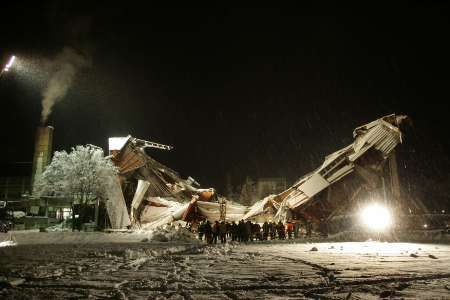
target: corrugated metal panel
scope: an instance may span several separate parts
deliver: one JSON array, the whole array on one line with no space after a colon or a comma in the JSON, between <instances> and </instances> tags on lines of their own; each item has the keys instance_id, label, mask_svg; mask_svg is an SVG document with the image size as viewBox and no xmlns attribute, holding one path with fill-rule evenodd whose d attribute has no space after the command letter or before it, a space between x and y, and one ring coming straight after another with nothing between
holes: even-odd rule
<instances>
[{"instance_id":1,"label":"corrugated metal panel","mask_svg":"<svg viewBox=\"0 0 450 300\"><path fill-rule=\"evenodd\" d=\"M316 173L301 185L300 185L298 189L300 190L309 197L312 197L318 193L322 190L329 186L329 182L323 178L320 174Z\"/></svg>"},{"instance_id":2,"label":"corrugated metal panel","mask_svg":"<svg viewBox=\"0 0 450 300\"><path fill-rule=\"evenodd\" d=\"M121 174L125 174L144 166L146 162L145 158L137 151L133 148L132 144L128 141L122 149L113 160L113 161L118 168Z\"/></svg>"},{"instance_id":3,"label":"corrugated metal panel","mask_svg":"<svg viewBox=\"0 0 450 300\"><path fill-rule=\"evenodd\" d=\"M334 173L328 178L327 179L330 183L334 183L340 179L344 176L349 174L349 173L353 172L353 168L354 168L353 164L349 163L350 164L346 165Z\"/></svg>"},{"instance_id":4,"label":"corrugated metal panel","mask_svg":"<svg viewBox=\"0 0 450 300\"><path fill-rule=\"evenodd\" d=\"M308 197L308 196L301 192L301 193L298 194L291 198L287 199L286 204L288 207L292 209L298 207L303 204L310 200L311 198Z\"/></svg>"},{"instance_id":5,"label":"corrugated metal panel","mask_svg":"<svg viewBox=\"0 0 450 300\"><path fill-rule=\"evenodd\" d=\"M118 229L125 228L131 224L128 213L120 183L118 178L116 178L115 182L107 191L107 196L108 200L106 202L106 206L112 229Z\"/></svg>"},{"instance_id":6,"label":"corrugated metal panel","mask_svg":"<svg viewBox=\"0 0 450 300\"><path fill-rule=\"evenodd\" d=\"M294 207L298 204L296 203L300 201L303 199L308 198L302 191L295 189L288 195L290 196L286 197L282 203L286 204L290 207Z\"/></svg>"}]
</instances>

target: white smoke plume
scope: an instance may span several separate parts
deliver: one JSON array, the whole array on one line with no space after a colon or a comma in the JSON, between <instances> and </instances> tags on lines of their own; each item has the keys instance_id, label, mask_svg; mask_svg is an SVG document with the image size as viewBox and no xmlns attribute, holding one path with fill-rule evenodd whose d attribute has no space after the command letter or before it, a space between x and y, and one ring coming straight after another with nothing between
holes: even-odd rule
<instances>
[{"instance_id":1,"label":"white smoke plume","mask_svg":"<svg viewBox=\"0 0 450 300\"><path fill-rule=\"evenodd\" d=\"M42 92L42 105L41 120L42 124L45 124L55 104L63 99L72 85L79 70L89 66L90 62L86 57L69 47L64 47L62 51L58 54L52 62L52 72L47 85Z\"/></svg>"}]
</instances>

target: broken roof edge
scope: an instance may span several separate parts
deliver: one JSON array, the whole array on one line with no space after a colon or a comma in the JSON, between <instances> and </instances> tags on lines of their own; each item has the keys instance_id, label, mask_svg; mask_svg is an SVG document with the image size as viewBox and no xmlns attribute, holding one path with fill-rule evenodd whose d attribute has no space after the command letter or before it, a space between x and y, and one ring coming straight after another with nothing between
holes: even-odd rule
<instances>
[{"instance_id":1,"label":"broken roof edge","mask_svg":"<svg viewBox=\"0 0 450 300\"><path fill-rule=\"evenodd\" d=\"M147 147L151 148L155 148L165 150L172 150L174 147L170 145L167 145L149 141L133 137L132 138L136 144L139 143L143 143L142 148L147 148Z\"/></svg>"},{"instance_id":2,"label":"broken roof edge","mask_svg":"<svg viewBox=\"0 0 450 300\"><path fill-rule=\"evenodd\" d=\"M108 145L109 151L121 151L124 147L129 141L132 141L136 146L144 148L155 148L165 150L171 150L174 148L173 146L149 141L142 139L136 138L129 134L125 137L109 137L108 140Z\"/></svg>"},{"instance_id":3,"label":"broken roof edge","mask_svg":"<svg viewBox=\"0 0 450 300\"><path fill-rule=\"evenodd\" d=\"M403 120L410 118L407 115L399 114L392 113L384 116L373 121L360 126L356 127L353 132L353 138L356 138L359 134L358 130L359 131L364 130L368 130L373 127L377 125L382 121L383 121L399 130L399 127Z\"/></svg>"},{"instance_id":4,"label":"broken roof edge","mask_svg":"<svg viewBox=\"0 0 450 300\"><path fill-rule=\"evenodd\" d=\"M402 143L402 134L398 126L407 116L403 115L389 114L375 120L369 123L360 126L354 129L353 134L354 139L352 143L326 156L325 157L323 163L317 168L299 178L294 184L284 191L278 194L277 197L281 197L284 203L286 199L292 198L292 193L298 190L300 186L333 162L341 156L345 154L347 157L349 165L341 171L326 180L331 184L333 184L352 172L353 168L353 162L355 159L351 160L348 152L353 152L353 155L357 153L363 155L366 151L355 151L354 144L373 128L380 125L386 127L396 133L399 139L399 143ZM373 144L369 144L369 148L373 147ZM315 198L307 196L308 199Z\"/></svg>"}]
</instances>

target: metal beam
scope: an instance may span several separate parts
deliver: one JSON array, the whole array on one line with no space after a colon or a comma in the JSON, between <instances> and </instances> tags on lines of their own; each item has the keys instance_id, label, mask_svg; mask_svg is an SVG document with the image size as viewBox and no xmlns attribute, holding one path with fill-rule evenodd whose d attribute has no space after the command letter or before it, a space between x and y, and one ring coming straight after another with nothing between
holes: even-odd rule
<instances>
[{"instance_id":1,"label":"metal beam","mask_svg":"<svg viewBox=\"0 0 450 300\"><path fill-rule=\"evenodd\" d=\"M135 142L143 144L143 148L149 147L150 148L155 148L164 150L168 150L169 151L173 149L173 146L167 145L162 144L153 142L140 139L134 138Z\"/></svg>"}]
</instances>

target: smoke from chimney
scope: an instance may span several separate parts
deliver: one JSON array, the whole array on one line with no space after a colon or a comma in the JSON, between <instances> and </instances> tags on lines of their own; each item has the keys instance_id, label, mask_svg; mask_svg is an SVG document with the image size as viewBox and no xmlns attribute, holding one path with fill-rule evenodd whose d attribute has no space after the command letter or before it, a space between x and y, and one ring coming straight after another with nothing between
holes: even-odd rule
<instances>
[{"instance_id":1,"label":"smoke from chimney","mask_svg":"<svg viewBox=\"0 0 450 300\"><path fill-rule=\"evenodd\" d=\"M42 102L41 123L45 124L55 104L63 99L72 85L77 74L81 69L89 66L90 62L86 57L69 47L64 47L62 51L56 56L52 63L52 68L53 70L50 76L49 82L42 92Z\"/></svg>"}]
</instances>

